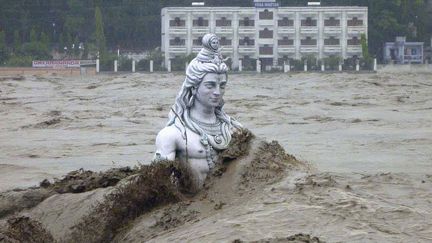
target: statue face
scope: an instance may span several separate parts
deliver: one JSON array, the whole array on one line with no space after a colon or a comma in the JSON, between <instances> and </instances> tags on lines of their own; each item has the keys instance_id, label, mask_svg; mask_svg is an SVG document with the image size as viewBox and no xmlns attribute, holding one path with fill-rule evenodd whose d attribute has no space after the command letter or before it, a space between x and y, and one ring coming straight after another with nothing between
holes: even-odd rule
<instances>
[{"instance_id":1,"label":"statue face","mask_svg":"<svg viewBox=\"0 0 432 243\"><path fill-rule=\"evenodd\" d=\"M216 38L212 38L210 44L210 45L214 50L218 50L219 46L219 40Z\"/></svg>"},{"instance_id":2,"label":"statue face","mask_svg":"<svg viewBox=\"0 0 432 243\"><path fill-rule=\"evenodd\" d=\"M219 106L224 94L227 81L226 74L208 73L204 77L197 90L195 102L197 102L206 107L210 108Z\"/></svg>"}]
</instances>

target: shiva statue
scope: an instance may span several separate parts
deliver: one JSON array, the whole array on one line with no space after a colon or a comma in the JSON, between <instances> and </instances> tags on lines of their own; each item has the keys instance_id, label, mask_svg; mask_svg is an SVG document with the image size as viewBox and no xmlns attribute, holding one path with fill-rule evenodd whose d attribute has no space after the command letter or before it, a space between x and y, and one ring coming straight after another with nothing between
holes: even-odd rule
<instances>
[{"instance_id":1,"label":"shiva statue","mask_svg":"<svg viewBox=\"0 0 432 243\"><path fill-rule=\"evenodd\" d=\"M169 119L167 124L158 134L156 138L156 149L154 161L171 160L178 159L190 172L195 188L200 189L203 185L208 173L214 168L218 158L218 153L225 149L229 146L232 137L232 133L241 128L241 124L226 114L223 109L224 103L223 97L228 79L227 73L228 69L220 52L219 39L215 34L206 34L202 39L202 43L203 47L196 57L191 61L186 70L186 77L173 105L169 114Z\"/></svg>"}]
</instances>

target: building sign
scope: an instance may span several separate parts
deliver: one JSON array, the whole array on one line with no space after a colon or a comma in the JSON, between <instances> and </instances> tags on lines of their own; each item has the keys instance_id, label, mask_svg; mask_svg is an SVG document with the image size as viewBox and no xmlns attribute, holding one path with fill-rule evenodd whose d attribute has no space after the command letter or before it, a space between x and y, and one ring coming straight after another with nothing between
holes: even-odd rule
<instances>
[{"instance_id":1,"label":"building sign","mask_svg":"<svg viewBox=\"0 0 432 243\"><path fill-rule=\"evenodd\" d=\"M35 68L79 68L80 66L80 60L36 60L32 62L32 67Z\"/></svg>"},{"instance_id":2,"label":"building sign","mask_svg":"<svg viewBox=\"0 0 432 243\"><path fill-rule=\"evenodd\" d=\"M254 4L256 8L277 8L279 7L279 3L276 2L276 0L254 0Z\"/></svg>"},{"instance_id":3,"label":"building sign","mask_svg":"<svg viewBox=\"0 0 432 243\"><path fill-rule=\"evenodd\" d=\"M256 2L254 3L256 8L277 8L279 7L279 3L275 2Z\"/></svg>"}]
</instances>

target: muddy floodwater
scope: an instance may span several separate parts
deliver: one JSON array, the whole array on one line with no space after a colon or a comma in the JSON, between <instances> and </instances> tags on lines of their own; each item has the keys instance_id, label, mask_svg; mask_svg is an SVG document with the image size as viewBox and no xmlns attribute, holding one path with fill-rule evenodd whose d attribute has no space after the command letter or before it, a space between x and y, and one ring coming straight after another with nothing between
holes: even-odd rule
<instances>
[{"instance_id":1,"label":"muddy floodwater","mask_svg":"<svg viewBox=\"0 0 432 243\"><path fill-rule=\"evenodd\" d=\"M277 141L291 154L302 160L310 162L321 171L370 173L385 172L432 173L432 79L430 74L317 74L234 74L230 76L225 97L225 110L258 136ZM88 77L28 76L16 78L1 77L0 86L0 177L2 181L0 191L12 188L33 185L45 178L58 177L76 169L104 170L108 168L149 162L153 156L155 135L166 123L169 110L185 75L180 74L134 74L104 75Z\"/></svg>"},{"instance_id":2,"label":"muddy floodwater","mask_svg":"<svg viewBox=\"0 0 432 243\"><path fill-rule=\"evenodd\" d=\"M102 200L102 206L116 202L119 208L138 207L146 202L147 193L138 200L132 192L140 193L144 185L131 183L112 187L117 181L134 172L120 167L149 164L153 156L155 136L167 121L167 115L184 78L184 74L136 74L99 75L91 77L27 76L0 77L0 236L19 240L26 235L65 242L90 242L87 237L108 237L116 242L246 242L260 240L278 242L297 242L303 239L312 242L432 242L432 79L430 73L393 74L389 73L349 74L310 73L284 74L230 74L225 97L225 111L237 119L263 143L254 142L246 157L235 160L199 194L189 198L177 197L175 203L159 205L147 212L142 212L123 222L108 219L124 219L123 215L107 213L105 218L93 207ZM79 168L96 171L118 168L117 173L101 175L82 170L70 173L64 183L73 183L62 190L52 191L44 188L14 189L37 185L45 178L51 181ZM13 235L19 227L33 230L30 234ZM110 231L97 231L111 225L120 226ZM144 187L160 191L156 184L145 184ZM97 219L98 224L86 224L85 219ZM9 220L16 212L21 218ZM110 197L116 190L124 193L116 195ZM89 182L85 188L80 188L85 181ZM85 241L74 241L76 236Z\"/></svg>"}]
</instances>

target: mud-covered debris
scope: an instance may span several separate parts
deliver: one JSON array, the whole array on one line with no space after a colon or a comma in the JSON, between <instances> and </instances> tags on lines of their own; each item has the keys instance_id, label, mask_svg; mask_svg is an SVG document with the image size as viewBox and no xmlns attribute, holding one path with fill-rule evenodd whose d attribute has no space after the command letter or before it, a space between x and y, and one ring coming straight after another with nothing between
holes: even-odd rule
<instances>
[{"instance_id":1,"label":"mud-covered debris","mask_svg":"<svg viewBox=\"0 0 432 243\"><path fill-rule=\"evenodd\" d=\"M188 173L182 165L177 161L163 161L149 165L143 165L136 171L136 175L123 184L118 186L113 193L106 195L104 200L94 208L92 212L81 221L74 229L70 241L75 242L110 242L116 234L132 220L156 207L182 200L181 186L188 184L187 179L190 178ZM173 183L172 179L174 173L178 176L179 183Z\"/></svg>"},{"instance_id":2,"label":"mud-covered debris","mask_svg":"<svg viewBox=\"0 0 432 243\"><path fill-rule=\"evenodd\" d=\"M326 243L317 237L313 237L308 234L304 234L300 233L301 234L298 234L287 237L270 238L252 241L244 241L240 239L237 239L232 242L234 243Z\"/></svg>"},{"instance_id":3,"label":"mud-covered debris","mask_svg":"<svg viewBox=\"0 0 432 243\"><path fill-rule=\"evenodd\" d=\"M115 186L120 180L133 174L137 173L138 169L132 169L129 167L124 167L120 168L114 168L107 171L101 172L95 172L88 170L81 169L74 171L70 172L60 180L57 179L54 183L48 185L46 181L41 182L41 187L43 182L45 182L46 187L58 193L80 193L92 190L99 188L103 188L111 186Z\"/></svg>"},{"instance_id":4,"label":"mud-covered debris","mask_svg":"<svg viewBox=\"0 0 432 243\"><path fill-rule=\"evenodd\" d=\"M249 152L250 148L250 143L251 139L255 136L247 129L243 128L234 133L233 132L232 138L230 144L226 150L224 150L218 155L220 160L223 161L236 159L247 154Z\"/></svg>"},{"instance_id":5,"label":"mud-covered debris","mask_svg":"<svg viewBox=\"0 0 432 243\"><path fill-rule=\"evenodd\" d=\"M61 119L59 118L55 118L45 121L42 122L35 125L34 127L37 128L43 128L52 126L57 124L61 122Z\"/></svg>"},{"instance_id":6,"label":"mud-covered debris","mask_svg":"<svg viewBox=\"0 0 432 243\"><path fill-rule=\"evenodd\" d=\"M31 189L16 191L12 191L4 192L0 194L0 218L3 218L16 212L18 212L24 209L32 208L53 194L53 193L48 190L41 188L29 188Z\"/></svg>"},{"instance_id":7,"label":"mud-covered debris","mask_svg":"<svg viewBox=\"0 0 432 243\"><path fill-rule=\"evenodd\" d=\"M36 243L44 242L45 243L51 243L55 242L53 236L43 227L41 223L26 216L18 216L20 217L15 217L8 219L7 224L7 228L5 232L0 233L0 242L8 242L13 243L17 242Z\"/></svg>"},{"instance_id":8,"label":"mud-covered debris","mask_svg":"<svg viewBox=\"0 0 432 243\"><path fill-rule=\"evenodd\" d=\"M45 188L49 187L51 184L51 183L48 179L44 179L41 183L40 181L40 187Z\"/></svg>"},{"instance_id":9,"label":"mud-covered debris","mask_svg":"<svg viewBox=\"0 0 432 243\"><path fill-rule=\"evenodd\" d=\"M23 76L15 76L9 77L11 76L8 76L4 77L0 77L0 81L7 81L11 80L18 81L25 80L25 77Z\"/></svg>"},{"instance_id":10,"label":"mud-covered debris","mask_svg":"<svg viewBox=\"0 0 432 243\"><path fill-rule=\"evenodd\" d=\"M156 228L164 230L168 230L182 225L186 222L192 221L197 218L198 212L194 210L188 209L185 203L181 202L168 207L162 210L160 214L157 214L158 218L156 222L152 227L156 232Z\"/></svg>"},{"instance_id":11,"label":"mud-covered debris","mask_svg":"<svg viewBox=\"0 0 432 243\"><path fill-rule=\"evenodd\" d=\"M264 184L276 182L282 178L287 168L291 168L303 164L294 157L294 156L287 154L281 145L277 141L267 142L262 141L259 146L256 152L255 150L254 158L242 176L242 184L246 186L250 185L255 182L266 183Z\"/></svg>"}]
</instances>

